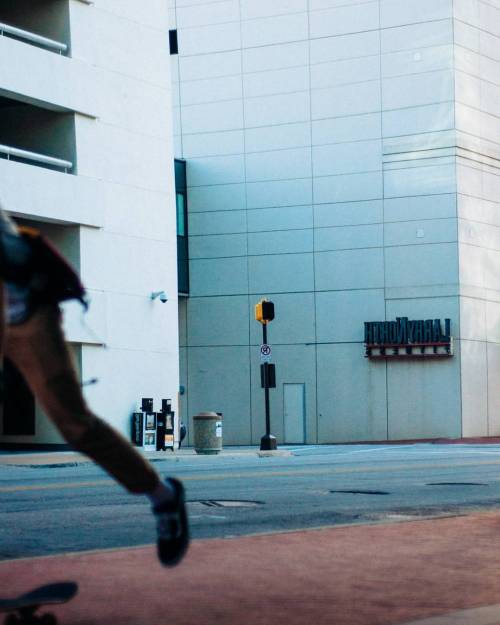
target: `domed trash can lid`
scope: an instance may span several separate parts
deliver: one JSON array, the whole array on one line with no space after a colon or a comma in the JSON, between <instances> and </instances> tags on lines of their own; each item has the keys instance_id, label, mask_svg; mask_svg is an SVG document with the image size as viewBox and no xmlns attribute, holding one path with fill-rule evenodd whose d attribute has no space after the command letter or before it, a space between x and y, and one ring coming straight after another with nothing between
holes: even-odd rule
<instances>
[{"instance_id":1,"label":"domed trash can lid","mask_svg":"<svg viewBox=\"0 0 500 625\"><path fill-rule=\"evenodd\" d=\"M212 411L208 411L206 412L201 412L194 416L193 419L211 419L222 420L222 413L217 413Z\"/></svg>"}]
</instances>

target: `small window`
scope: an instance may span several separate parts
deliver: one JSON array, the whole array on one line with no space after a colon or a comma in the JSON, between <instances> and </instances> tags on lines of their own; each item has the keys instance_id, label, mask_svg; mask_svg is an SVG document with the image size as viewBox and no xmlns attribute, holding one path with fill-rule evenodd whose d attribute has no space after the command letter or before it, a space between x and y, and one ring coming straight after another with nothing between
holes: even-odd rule
<instances>
[{"instance_id":1,"label":"small window","mask_svg":"<svg viewBox=\"0 0 500 625\"><path fill-rule=\"evenodd\" d=\"M186 215L185 206L185 197L183 193L177 193L176 196L177 220L177 235L184 237L186 236L186 226L185 219Z\"/></svg>"},{"instance_id":2,"label":"small window","mask_svg":"<svg viewBox=\"0 0 500 625\"><path fill-rule=\"evenodd\" d=\"M178 43L177 30L175 29L173 30L169 30L169 35L170 55L174 55L178 54Z\"/></svg>"}]
</instances>

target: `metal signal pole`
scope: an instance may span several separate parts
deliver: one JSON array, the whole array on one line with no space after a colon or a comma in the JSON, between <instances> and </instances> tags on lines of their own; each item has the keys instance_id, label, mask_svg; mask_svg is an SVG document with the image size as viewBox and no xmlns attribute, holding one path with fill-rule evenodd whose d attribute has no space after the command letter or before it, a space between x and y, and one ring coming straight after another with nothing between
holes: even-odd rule
<instances>
[{"instance_id":1,"label":"metal signal pole","mask_svg":"<svg viewBox=\"0 0 500 625\"><path fill-rule=\"evenodd\" d=\"M265 409L266 431L265 435L261 439L260 450L264 451L277 449L277 439L271 434L270 425L270 400L269 395L271 366L274 372L274 365L272 365L266 360L261 366L263 369L263 380L265 403ZM268 346L267 339L267 325L274 317L274 304L266 300L263 300L255 306L255 313L256 320L262 324L263 332L263 347Z\"/></svg>"}]
</instances>

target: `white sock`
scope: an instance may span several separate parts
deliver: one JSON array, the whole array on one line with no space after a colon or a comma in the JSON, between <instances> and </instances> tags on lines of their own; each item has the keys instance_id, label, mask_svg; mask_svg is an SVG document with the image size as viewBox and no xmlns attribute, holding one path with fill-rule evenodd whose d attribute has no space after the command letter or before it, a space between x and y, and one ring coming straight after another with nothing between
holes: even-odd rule
<instances>
[{"instance_id":1,"label":"white sock","mask_svg":"<svg viewBox=\"0 0 500 625\"><path fill-rule=\"evenodd\" d=\"M146 493L151 502L153 507L156 507L173 500L175 494L173 489L168 482L163 482L162 480L154 490L149 493Z\"/></svg>"}]
</instances>

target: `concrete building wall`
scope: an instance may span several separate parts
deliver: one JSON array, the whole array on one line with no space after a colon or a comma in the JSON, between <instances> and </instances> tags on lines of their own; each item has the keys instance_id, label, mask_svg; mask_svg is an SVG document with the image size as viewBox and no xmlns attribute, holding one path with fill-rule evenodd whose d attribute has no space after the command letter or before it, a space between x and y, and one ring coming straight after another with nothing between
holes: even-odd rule
<instances>
[{"instance_id":1,"label":"concrete building wall","mask_svg":"<svg viewBox=\"0 0 500 625\"><path fill-rule=\"evenodd\" d=\"M0 161L1 196L7 208L20 218L57 223L56 238L65 239L63 231L78 232L73 247L78 249L80 274L93 303L83 325L78 303L64 305L67 336L74 345L83 381L98 377L99 383L85 388L90 406L129 437L131 412L140 406L141 397L154 397L158 410L160 398L171 398L176 411L179 380L178 362L175 198L173 168L171 89L168 42L168 8L156 1L146 11L131 0L96 0L91 3L81 0L68 0L71 47L69 56L64 56L0 36L0 53L5 61L0 70L0 94L73 117L76 155L73 175L18 162ZM151 292L156 290L165 290L170 300L165 304L150 299ZM45 435L42 426L39 435L28 442L59 442L58 437Z\"/></svg>"},{"instance_id":2,"label":"concrete building wall","mask_svg":"<svg viewBox=\"0 0 500 625\"><path fill-rule=\"evenodd\" d=\"M500 126L498 115L500 100L500 3L490 0L465 2L461 0L454 5L455 56L456 78L455 88L456 106L459 257L460 261L460 300L462 371L461 377L464 432L470 435L497 435L500 431L500 412L498 382L500 378L499 347L500 307L499 279L500 257L498 212L500 192Z\"/></svg>"},{"instance_id":3,"label":"concrete building wall","mask_svg":"<svg viewBox=\"0 0 500 625\"><path fill-rule=\"evenodd\" d=\"M468 185L457 169L456 128L459 108L454 6L451 0L404 2L397 0L295 0L291 2L170 0L170 27L178 30L179 54L173 57L175 154L188 160L191 297L181 306L182 383L187 390L182 409L191 416L201 409L224 412L226 443L257 443L264 430L262 390L258 373L261 330L253 316L253 306L263 295L275 301L277 316L268 329L277 368L277 388L271 392L272 432L284 443L284 383L305 383L305 426L307 443L462 435L461 340L456 341L455 357L439 362L371 362L363 357L363 322L405 315L413 319L451 318L453 337L461 339L459 256L457 211L467 193L457 194L457 185ZM468 411L463 433L470 433Z\"/></svg>"},{"instance_id":4,"label":"concrete building wall","mask_svg":"<svg viewBox=\"0 0 500 625\"><path fill-rule=\"evenodd\" d=\"M399 316L414 318L451 318L454 338L459 336L457 225L454 99L454 72L452 2L418 3L382 2L381 59L382 82L383 182L385 293L385 319L394 319ZM392 439L460 436L462 432L460 390L460 351L456 342L454 358L447 361L411 362L387 362L387 390L388 437Z\"/></svg>"}]
</instances>

